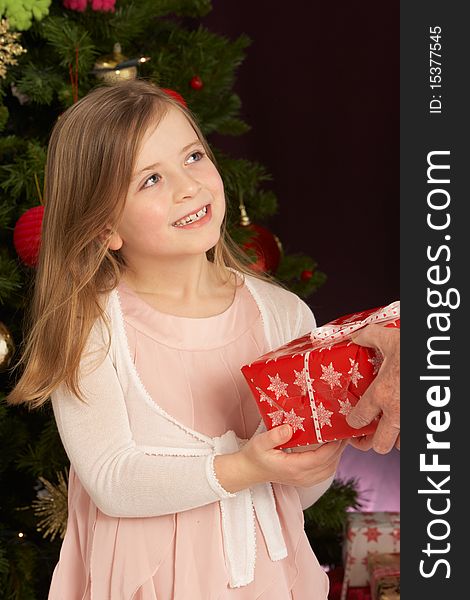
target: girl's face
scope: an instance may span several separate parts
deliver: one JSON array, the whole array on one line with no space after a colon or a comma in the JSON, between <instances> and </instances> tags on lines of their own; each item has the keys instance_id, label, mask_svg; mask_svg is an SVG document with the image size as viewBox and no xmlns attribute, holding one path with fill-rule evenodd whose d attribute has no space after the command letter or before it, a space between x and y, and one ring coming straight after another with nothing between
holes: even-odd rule
<instances>
[{"instance_id":1,"label":"girl's face","mask_svg":"<svg viewBox=\"0 0 470 600\"><path fill-rule=\"evenodd\" d=\"M138 268L140 263L149 266L156 260L204 253L216 244L220 236L220 229L225 211L225 200L223 182L215 166L205 153L204 148L187 119L179 110L171 107L156 128L152 125L146 133L139 151L121 222L111 240L110 248L120 250L130 268Z\"/></svg>"}]
</instances>

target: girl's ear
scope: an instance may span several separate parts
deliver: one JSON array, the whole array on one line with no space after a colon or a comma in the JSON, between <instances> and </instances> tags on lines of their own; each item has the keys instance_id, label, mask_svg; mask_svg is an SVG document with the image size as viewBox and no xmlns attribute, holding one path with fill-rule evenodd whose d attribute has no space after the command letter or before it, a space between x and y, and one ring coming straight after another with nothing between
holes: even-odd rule
<instances>
[{"instance_id":1,"label":"girl's ear","mask_svg":"<svg viewBox=\"0 0 470 600\"><path fill-rule=\"evenodd\" d=\"M99 234L100 241L105 242L107 239L109 242L109 249L114 250L119 250L123 245L122 239L118 233L109 227L107 227L103 232Z\"/></svg>"}]
</instances>

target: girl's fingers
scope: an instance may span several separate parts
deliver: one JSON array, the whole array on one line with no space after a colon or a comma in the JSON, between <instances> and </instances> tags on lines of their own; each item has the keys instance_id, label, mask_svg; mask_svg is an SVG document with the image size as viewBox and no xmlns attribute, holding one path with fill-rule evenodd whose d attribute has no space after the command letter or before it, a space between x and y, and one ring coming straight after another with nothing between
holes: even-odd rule
<instances>
[{"instance_id":1,"label":"girl's fingers","mask_svg":"<svg viewBox=\"0 0 470 600\"><path fill-rule=\"evenodd\" d=\"M290 453L289 456L295 459L300 468L306 468L306 469L327 464L339 457L347 444L347 440L338 440L338 441L326 443L319 447L313 450L300 453Z\"/></svg>"}]
</instances>

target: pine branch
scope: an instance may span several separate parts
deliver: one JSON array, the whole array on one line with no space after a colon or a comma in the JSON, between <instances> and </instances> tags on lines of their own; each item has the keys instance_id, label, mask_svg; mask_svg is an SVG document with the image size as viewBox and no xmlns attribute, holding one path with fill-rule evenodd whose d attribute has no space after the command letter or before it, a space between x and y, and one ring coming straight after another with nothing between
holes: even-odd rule
<instances>
[{"instance_id":1,"label":"pine branch","mask_svg":"<svg viewBox=\"0 0 470 600\"><path fill-rule=\"evenodd\" d=\"M14 135L9 135L0 137L0 163L5 163L8 157L12 158L14 156L21 153L25 150L27 142L23 139L18 136Z\"/></svg>"},{"instance_id":2,"label":"pine branch","mask_svg":"<svg viewBox=\"0 0 470 600\"><path fill-rule=\"evenodd\" d=\"M54 50L60 59L59 65L67 69L70 65L75 66L78 60L78 72L81 74L88 73L92 68L97 51L95 46L88 31L83 28L77 23L68 18L56 16L48 18L44 21L40 30L43 38L47 40Z\"/></svg>"},{"instance_id":3,"label":"pine branch","mask_svg":"<svg viewBox=\"0 0 470 600\"><path fill-rule=\"evenodd\" d=\"M304 513L306 523L320 531L341 531L346 522L348 508L357 510L361 505L357 488L357 481L352 478L343 482L335 479L328 491L311 507L305 510Z\"/></svg>"},{"instance_id":4,"label":"pine branch","mask_svg":"<svg viewBox=\"0 0 470 600\"><path fill-rule=\"evenodd\" d=\"M240 100L232 90L235 78L235 70L245 58L245 49L252 41L244 34L234 41L222 36L216 35L201 26L196 31L188 31L175 27L170 30L166 39L161 37L157 40L159 46L152 58L153 77L163 87L172 87L182 93L191 108L199 118L205 132L214 130L213 122L220 121L220 108L225 109L224 122L229 118L237 118L240 107ZM200 75L204 85L203 90L193 90L188 84L193 75ZM213 106L216 98L217 105Z\"/></svg>"},{"instance_id":5,"label":"pine branch","mask_svg":"<svg viewBox=\"0 0 470 600\"><path fill-rule=\"evenodd\" d=\"M161 12L166 5L166 9L169 13L171 12L178 16L183 16L195 18L206 16L212 9L212 4L211 0L160 0L155 4L158 4L158 10Z\"/></svg>"},{"instance_id":6,"label":"pine branch","mask_svg":"<svg viewBox=\"0 0 470 600\"><path fill-rule=\"evenodd\" d=\"M47 105L51 104L55 93L63 87L63 78L51 68L39 68L35 65L29 62L22 70L22 75L17 84L18 90L22 93L26 94L32 102L39 104Z\"/></svg>"},{"instance_id":7,"label":"pine branch","mask_svg":"<svg viewBox=\"0 0 470 600\"><path fill-rule=\"evenodd\" d=\"M276 277L284 283L295 293L305 299L307 298L324 284L327 278L323 272L317 270L317 262L309 256L300 253L288 254L283 253L280 264L276 272ZM313 274L310 279L302 279L302 273L310 270Z\"/></svg>"},{"instance_id":8,"label":"pine branch","mask_svg":"<svg viewBox=\"0 0 470 600\"><path fill-rule=\"evenodd\" d=\"M238 201L241 195L245 204L250 203L256 204L256 196L259 185L264 182L272 180L272 177L264 166L257 162L244 159L233 159L217 149L213 147L213 151L218 165L222 173L227 196L232 200Z\"/></svg>"},{"instance_id":9,"label":"pine branch","mask_svg":"<svg viewBox=\"0 0 470 600\"><path fill-rule=\"evenodd\" d=\"M0 230L5 230L8 226L9 228L10 218L13 211L13 206L8 200L0 201Z\"/></svg>"},{"instance_id":10,"label":"pine branch","mask_svg":"<svg viewBox=\"0 0 470 600\"><path fill-rule=\"evenodd\" d=\"M23 196L29 206L37 205L40 201L38 194L38 190L34 176L36 174L39 185L39 190L43 190L44 172L46 157L46 148L37 141L31 140L27 142L25 154L15 157L14 162L8 165L4 165L0 167L0 188L9 193L12 200L17 201Z\"/></svg>"},{"instance_id":11,"label":"pine branch","mask_svg":"<svg viewBox=\"0 0 470 600\"><path fill-rule=\"evenodd\" d=\"M30 438L30 432L24 419L19 411L6 405L3 396L0 400L0 433L2 441L2 459L0 462L0 474L3 475L7 471L15 467L18 454Z\"/></svg>"},{"instance_id":12,"label":"pine branch","mask_svg":"<svg viewBox=\"0 0 470 600\"><path fill-rule=\"evenodd\" d=\"M246 123L240 119L231 117L233 118L227 118L224 120L220 120L217 128L217 132L222 135L239 136L251 130L251 126Z\"/></svg>"},{"instance_id":13,"label":"pine branch","mask_svg":"<svg viewBox=\"0 0 470 600\"><path fill-rule=\"evenodd\" d=\"M23 286L22 276L18 267L18 262L9 257L6 248L0 248L0 306L6 304L7 302L11 302L13 294L20 291ZM1 221L0 223L0 229L1 227Z\"/></svg>"},{"instance_id":14,"label":"pine branch","mask_svg":"<svg viewBox=\"0 0 470 600\"><path fill-rule=\"evenodd\" d=\"M98 47L103 52L109 52L116 41L124 47L135 44L135 40L147 40L145 45L148 49L152 37L159 28L163 19L180 17L199 18L206 15L212 9L210 0L119 0L114 13L106 13L94 11L88 7L83 13L78 12L73 15L74 20L85 30L93 32L95 40L99 40ZM59 16L60 12L55 9L54 14Z\"/></svg>"},{"instance_id":15,"label":"pine branch","mask_svg":"<svg viewBox=\"0 0 470 600\"><path fill-rule=\"evenodd\" d=\"M307 536L320 564L339 565L342 561L342 544L344 537L344 531L347 518L348 509L357 509L361 507L357 488L357 482L353 478L343 482L335 479L328 491L311 507L304 511L305 523L305 529Z\"/></svg>"},{"instance_id":16,"label":"pine branch","mask_svg":"<svg viewBox=\"0 0 470 600\"><path fill-rule=\"evenodd\" d=\"M252 128L240 119L232 117L240 112L241 104L240 98L234 94L220 92L217 102L212 102L210 107L206 107L201 104L199 110L195 105L193 112L197 113L198 109L199 113L198 117L202 124L202 128L203 132L206 136L214 132L222 134L227 133L230 129L230 125L236 125L235 130L243 133L248 131Z\"/></svg>"},{"instance_id":17,"label":"pine branch","mask_svg":"<svg viewBox=\"0 0 470 600\"><path fill-rule=\"evenodd\" d=\"M38 600L35 590L35 574L38 565L39 553L37 547L25 540L20 540L10 539L8 546L8 552L4 552L9 567L6 573L0 573L0 585L2 592L2 597L9 600Z\"/></svg>"},{"instance_id":18,"label":"pine branch","mask_svg":"<svg viewBox=\"0 0 470 600\"><path fill-rule=\"evenodd\" d=\"M68 459L61 442L54 419L50 418L45 424L34 446L30 445L21 452L17 459L16 463L19 469L36 477L42 475L47 478L54 478L56 473L62 469L64 464L68 464Z\"/></svg>"},{"instance_id":19,"label":"pine branch","mask_svg":"<svg viewBox=\"0 0 470 600\"><path fill-rule=\"evenodd\" d=\"M4 105L0 105L0 131L2 131L5 127L8 120L9 114L8 108Z\"/></svg>"}]
</instances>

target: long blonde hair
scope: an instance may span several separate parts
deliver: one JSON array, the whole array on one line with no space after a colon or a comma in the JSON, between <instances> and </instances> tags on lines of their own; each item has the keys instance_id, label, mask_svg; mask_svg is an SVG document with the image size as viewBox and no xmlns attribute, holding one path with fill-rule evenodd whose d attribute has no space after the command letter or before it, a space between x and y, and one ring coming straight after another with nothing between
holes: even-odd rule
<instances>
[{"instance_id":1,"label":"long blonde hair","mask_svg":"<svg viewBox=\"0 0 470 600\"><path fill-rule=\"evenodd\" d=\"M26 404L29 409L39 408L48 400L52 392L62 383L81 400L85 401L80 390L78 373L82 354L95 320L102 318L110 334L110 329L102 301L118 284L127 267L121 254L108 248L109 240L103 241L102 233L111 225L115 226L120 220L140 144L149 125L160 121L171 106L180 110L186 117L201 141L208 156L216 165L216 160L191 111L152 83L144 80L135 80L96 88L64 112L54 126L49 143L46 166L45 206L40 249L30 304L25 319L26 334L19 361L10 370L24 366L21 375L6 400L11 405ZM270 275L257 273L249 268L249 260L227 233L224 219L219 242L206 255L222 272L227 267L271 281Z\"/></svg>"}]
</instances>

